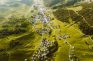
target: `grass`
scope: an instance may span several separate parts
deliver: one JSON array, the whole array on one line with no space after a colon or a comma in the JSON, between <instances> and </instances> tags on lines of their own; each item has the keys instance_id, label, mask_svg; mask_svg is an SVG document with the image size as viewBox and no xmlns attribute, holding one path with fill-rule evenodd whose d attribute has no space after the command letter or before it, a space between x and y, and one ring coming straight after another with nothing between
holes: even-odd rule
<instances>
[{"instance_id":1,"label":"grass","mask_svg":"<svg viewBox=\"0 0 93 61\"><path fill-rule=\"evenodd\" d=\"M27 30L29 31L22 33L9 35L9 36L2 38L0 38L0 61L24 61L24 59L32 60L31 59L31 58L33 54L38 48L39 47L42 40L42 37L44 37L48 39L50 41L54 41L55 39L56 38L57 43L58 41L58 46L59 46L58 50L54 53L55 57L53 55L53 59L56 61L69 61L69 56L70 46L67 44L66 44L64 39L60 39L57 37L66 35L70 36L70 38L68 38L65 40L71 44L71 45L75 47L75 52L74 54L78 57L79 61L93 61L93 51L91 47L93 46L93 42L91 38L92 37L85 37L83 32L79 29L79 25L77 24L75 24L71 26L69 26L75 22L71 20L73 19L69 19L70 23L68 23L57 20L51 12L48 12L50 13L46 13L49 14L51 13L50 17L55 19L53 20L51 20L47 25L46 23L46 28L47 28L51 29L52 33L51 31L51 35L45 34L43 36L39 35L36 31L36 29L39 30L41 30L42 26L42 25L41 21L40 23L36 23L34 27L30 24L29 23ZM13 47L10 47L10 44L12 41ZM50 24L53 29L50 28L48 24ZM84 42L86 42L90 45L88 45ZM16 42L19 43L15 45ZM54 37L55 35L56 37ZM54 24L51 24L52 23ZM7 59L4 59L5 58Z\"/></svg>"}]
</instances>

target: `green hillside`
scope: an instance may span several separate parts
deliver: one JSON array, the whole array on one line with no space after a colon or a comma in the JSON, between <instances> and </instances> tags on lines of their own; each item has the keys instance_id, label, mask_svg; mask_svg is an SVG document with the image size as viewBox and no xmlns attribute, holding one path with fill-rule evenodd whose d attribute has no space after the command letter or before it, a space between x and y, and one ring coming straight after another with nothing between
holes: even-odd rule
<instances>
[{"instance_id":1,"label":"green hillside","mask_svg":"<svg viewBox=\"0 0 93 61\"><path fill-rule=\"evenodd\" d=\"M73 22L74 20L76 24L77 22L80 26L80 29L87 35L92 35L93 34L92 30L93 32L93 28L92 25L93 27L92 23L92 19L93 15L92 17L93 9L93 4L91 3L89 4L85 3L87 4L82 4L68 7L62 8L61 7L59 8L55 11L54 12L55 17L61 21L64 22L69 22L69 20L70 18ZM73 25L73 24L72 23L72 25Z\"/></svg>"},{"instance_id":2,"label":"green hillside","mask_svg":"<svg viewBox=\"0 0 93 61\"><path fill-rule=\"evenodd\" d=\"M8 12L9 13L2 13L6 15L0 17L0 50L0 61L93 61L93 25L92 23L93 5L92 3L76 5L64 6L58 6L55 8L48 7L48 8L42 7L40 4L37 4L37 7L36 5L30 6L29 7L29 3L26 2L26 0L24 0L20 5L14 8L15 4ZM52 4L55 4L62 0L55 1L57 2L52 1ZM45 22L43 21L47 19L51 21L48 22ZM65 0L66 4L68 1L69 0ZM24 3L27 3L28 5L22 4ZM9 11L12 9L13 7L13 11ZM44 8L47 10L43 11ZM41 9L41 11L37 10L40 9ZM40 5L39 9L38 7ZM44 14L41 13L45 12L44 13ZM46 56L41 56L44 55ZM2 10L3 12L3 9Z\"/></svg>"}]
</instances>

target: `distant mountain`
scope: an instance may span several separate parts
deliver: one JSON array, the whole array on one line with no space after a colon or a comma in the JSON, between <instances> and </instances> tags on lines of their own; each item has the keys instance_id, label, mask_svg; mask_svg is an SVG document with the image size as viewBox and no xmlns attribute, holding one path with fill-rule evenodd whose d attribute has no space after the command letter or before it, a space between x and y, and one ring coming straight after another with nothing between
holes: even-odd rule
<instances>
[{"instance_id":1,"label":"distant mountain","mask_svg":"<svg viewBox=\"0 0 93 61\"><path fill-rule=\"evenodd\" d=\"M51 6L56 4L62 1L60 0L44 0L45 5L47 6Z\"/></svg>"},{"instance_id":2,"label":"distant mountain","mask_svg":"<svg viewBox=\"0 0 93 61\"><path fill-rule=\"evenodd\" d=\"M83 3L87 2L88 3L93 2L93 0L44 0L45 5L51 7L49 6L54 6L58 5L56 6L61 5L66 5L67 6L72 5L78 3Z\"/></svg>"},{"instance_id":3,"label":"distant mountain","mask_svg":"<svg viewBox=\"0 0 93 61\"><path fill-rule=\"evenodd\" d=\"M0 4L0 17L2 17L8 14L12 11L19 10L22 8L24 7L22 6L26 7L24 6L31 7L33 0L6 0L8 1L3 4Z\"/></svg>"}]
</instances>

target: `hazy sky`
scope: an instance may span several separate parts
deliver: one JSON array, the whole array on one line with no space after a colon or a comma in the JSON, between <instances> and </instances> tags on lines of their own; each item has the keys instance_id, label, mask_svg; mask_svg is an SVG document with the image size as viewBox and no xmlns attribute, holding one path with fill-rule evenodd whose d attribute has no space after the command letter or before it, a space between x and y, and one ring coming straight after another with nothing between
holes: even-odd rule
<instances>
[{"instance_id":1,"label":"hazy sky","mask_svg":"<svg viewBox=\"0 0 93 61\"><path fill-rule=\"evenodd\" d=\"M4 4L9 1L12 1L10 0L0 0L0 4ZM14 1L22 1L20 0L11 0Z\"/></svg>"},{"instance_id":2,"label":"hazy sky","mask_svg":"<svg viewBox=\"0 0 93 61\"><path fill-rule=\"evenodd\" d=\"M0 0L0 4L4 4L9 0Z\"/></svg>"}]
</instances>

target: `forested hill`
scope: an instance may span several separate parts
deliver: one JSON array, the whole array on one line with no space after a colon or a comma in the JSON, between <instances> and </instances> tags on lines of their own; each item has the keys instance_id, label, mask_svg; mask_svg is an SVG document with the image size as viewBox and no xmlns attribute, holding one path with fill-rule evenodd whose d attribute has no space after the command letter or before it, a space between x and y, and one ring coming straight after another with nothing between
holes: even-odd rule
<instances>
[{"instance_id":1,"label":"forested hill","mask_svg":"<svg viewBox=\"0 0 93 61\"><path fill-rule=\"evenodd\" d=\"M80 0L44 0L46 6L53 6L58 4L63 5L72 5L76 3L82 1Z\"/></svg>"},{"instance_id":2,"label":"forested hill","mask_svg":"<svg viewBox=\"0 0 93 61\"><path fill-rule=\"evenodd\" d=\"M68 6L64 8L62 7L64 6L59 6L61 7L57 6L56 8L53 8L55 17L61 21L64 22L69 22L69 17L73 22L74 20L76 24L77 22L80 26L80 28L85 34L89 35L93 35L93 23L92 25L93 21L93 14L92 16L93 12L93 3L81 3L83 4L76 5ZM54 10L55 9L57 10Z\"/></svg>"},{"instance_id":3,"label":"forested hill","mask_svg":"<svg viewBox=\"0 0 93 61\"><path fill-rule=\"evenodd\" d=\"M63 6L65 5L66 6L77 4L80 3L86 3L84 2L88 3L93 2L93 0L44 0L45 5L49 7L56 6L64 5Z\"/></svg>"}]
</instances>

